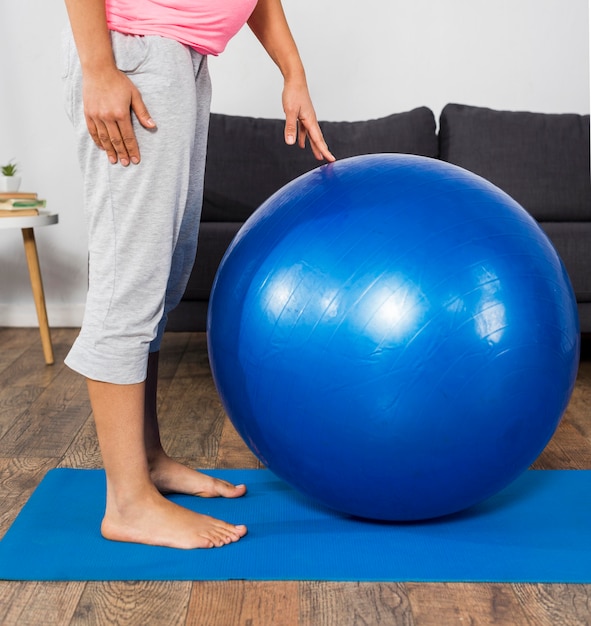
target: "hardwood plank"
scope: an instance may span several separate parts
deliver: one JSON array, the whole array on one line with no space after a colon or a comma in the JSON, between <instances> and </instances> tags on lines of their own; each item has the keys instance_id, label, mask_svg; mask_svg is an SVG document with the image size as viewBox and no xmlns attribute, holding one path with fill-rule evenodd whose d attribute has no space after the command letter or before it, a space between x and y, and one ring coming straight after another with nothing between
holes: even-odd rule
<instances>
[{"instance_id":1,"label":"hardwood plank","mask_svg":"<svg viewBox=\"0 0 591 626\"><path fill-rule=\"evenodd\" d=\"M24 341L24 337L31 336L30 328L26 335L21 332L13 333L18 340L10 340L11 334L4 330L0 336L6 338L8 345L2 345L2 350L0 354L4 355L14 350L17 355L14 359L8 360L3 356L4 362L10 363L2 372L3 385L0 389L0 455L2 451L2 439L14 425L22 422L25 413L40 397L43 393L55 380L63 368L63 364L59 366L48 366L44 364L42 352L31 348L31 342ZM72 334L62 331L56 331L56 355L62 356L68 348ZM25 329L14 329L20 332Z\"/></svg>"},{"instance_id":2,"label":"hardwood plank","mask_svg":"<svg viewBox=\"0 0 591 626\"><path fill-rule=\"evenodd\" d=\"M591 442L591 355L589 360L581 361L576 384L565 415L565 419L570 423L584 436Z\"/></svg>"},{"instance_id":3,"label":"hardwood plank","mask_svg":"<svg viewBox=\"0 0 591 626\"><path fill-rule=\"evenodd\" d=\"M229 418L225 417L222 429L219 451L216 464L216 467L223 468L230 468L259 469L264 466L253 454L239 435L230 421Z\"/></svg>"},{"instance_id":4,"label":"hardwood plank","mask_svg":"<svg viewBox=\"0 0 591 626\"><path fill-rule=\"evenodd\" d=\"M28 456L33 449L36 457L61 457L68 447L71 441L87 418L90 410L85 381L81 376L63 366L50 388L43 391L35 401L27 408L18 421L14 422L4 435L0 441L0 456L4 458L14 456Z\"/></svg>"},{"instance_id":5,"label":"hardwood plank","mask_svg":"<svg viewBox=\"0 0 591 626\"><path fill-rule=\"evenodd\" d=\"M567 408L554 436L533 466L534 469L591 469L591 409L591 361L581 361L575 387Z\"/></svg>"},{"instance_id":6,"label":"hardwood plank","mask_svg":"<svg viewBox=\"0 0 591 626\"><path fill-rule=\"evenodd\" d=\"M401 584L389 583L347 583L325 582L300 582L300 626L352 626L372 624L395 624L399 626L414 626L415 622L405 586Z\"/></svg>"},{"instance_id":7,"label":"hardwood plank","mask_svg":"<svg viewBox=\"0 0 591 626\"><path fill-rule=\"evenodd\" d=\"M299 623L298 582L269 582L239 581L213 582L197 582L193 584L186 626L293 626ZM342 622L343 626L349 622Z\"/></svg>"},{"instance_id":8,"label":"hardwood plank","mask_svg":"<svg viewBox=\"0 0 591 626\"><path fill-rule=\"evenodd\" d=\"M4 328L0 327L0 344L3 348L0 352L0 372L4 381L7 373L15 362L27 351L31 349L34 344L35 340L30 330L25 328Z\"/></svg>"},{"instance_id":9,"label":"hardwood plank","mask_svg":"<svg viewBox=\"0 0 591 626\"><path fill-rule=\"evenodd\" d=\"M82 582L46 582L42 583L30 582L19 582L9 583L5 581L0 581L0 620L3 626L39 626L43 625L60 626L68 626L70 623L86 584ZM7 602L6 611L4 609L2 599Z\"/></svg>"},{"instance_id":10,"label":"hardwood plank","mask_svg":"<svg viewBox=\"0 0 591 626\"><path fill-rule=\"evenodd\" d=\"M217 457L224 416L215 393L203 381L178 378L171 384L169 392L160 409L159 417L162 440L164 447L171 456L194 459L195 466L211 467Z\"/></svg>"},{"instance_id":11,"label":"hardwood plank","mask_svg":"<svg viewBox=\"0 0 591 626\"><path fill-rule=\"evenodd\" d=\"M591 442L576 429L566 418L559 426L551 441L532 467L535 469L591 469Z\"/></svg>"},{"instance_id":12,"label":"hardwood plank","mask_svg":"<svg viewBox=\"0 0 591 626\"><path fill-rule=\"evenodd\" d=\"M33 490L38 484L46 471L54 465L51 459L31 457L16 457L5 459L0 457L0 491L3 497L28 497Z\"/></svg>"},{"instance_id":13,"label":"hardwood plank","mask_svg":"<svg viewBox=\"0 0 591 626\"><path fill-rule=\"evenodd\" d=\"M35 590L35 583L29 583L18 581L8 581L0 580L0 624L7 626L17 626L19 617L22 612L29 602Z\"/></svg>"},{"instance_id":14,"label":"hardwood plank","mask_svg":"<svg viewBox=\"0 0 591 626\"><path fill-rule=\"evenodd\" d=\"M494 584L408 583L406 587L416 626L456 626L460 624L473 624L479 626L497 625L516 626L538 626L535 622L530 620L523 610L522 606L510 585Z\"/></svg>"},{"instance_id":15,"label":"hardwood plank","mask_svg":"<svg viewBox=\"0 0 591 626\"><path fill-rule=\"evenodd\" d=\"M27 457L19 457L10 459L0 459L0 492L2 496L0 500L0 538L3 536L47 471L54 466L54 459L42 459Z\"/></svg>"},{"instance_id":16,"label":"hardwood plank","mask_svg":"<svg viewBox=\"0 0 591 626\"><path fill-rule=\"evenodd\" d=\"M64 467L84 469L94 469L103 467L102 459L99 446L93 417L91 415L87 419L74 438L57 466Z\"/></svg>"},{"instance_id":17,"label":"hardwood plank","mask_svg":"<svg viewBox=\"0 0 591 626\"><path fill-rule=\"evenodd\" d=\"M1 449L1 439L15 423L22 420L28 408L43 392L43 388L36 385L17 386L6 383L0 390L0 451Z\"/></svg>"},{"instance_id":18,"label":"hardwood plank","mask_svg":"<svg viewBox=\"0 0 591 626\"><path fill-rule=\"evenodd\" d=\"M8 497L3 497L0 506L0 541L13 523L21 509L24 503L17 500L16 498L7 496Z\"/></svg>"},{"instance_id":19,"label":"hardwood plank","mask_svg":"<svg viewBox=\"0 0 591 626\"><path fill-rule=\"evenodd\" d=\"M157 406L160 407L168 392L169 388L175 377L179 366L190 342L191 337L191 333L165 333L162 341L159 359L158 398Z\"/></svg>"},{"instance_id":20,"label":"hardwood plank","mask_svg":"<svg viewBox=\"0 0 591 626\"><path fill-rule=\"evenodd\" d=\"M224 419L224 412L211 378L204 334L193 335L180 362L174 379L170 385L159 410L160 426L163 444L165 448L171 456L188 460L196 467L212 467L218 454L219 442Z\"/></svg>"},{"instance_id":21,"label":"hardwood plank","mask_svg":"<svg viewBox=\"0 0 591 626\"><path fill-rule=\"evenodd\" d=\"M173 626L185 624L192 582L153 581L145 582L91 582L87 583L74 614L69 622L70 626L101 626L115 624L119 626L137 626L160 625Z\"/></svg>"},{"instance_id":22,"label":"hardwood plank","mask_svg":"<svg viewBox=\"0 0 591 626\"><path fill-rule=\"evenodd\" d=\"M20 350L18 358L11 360L10 365L3 372L3 380L6 385L14 386L25 385L37 385L45 388L51 384L62 368L46 365L37 329L27 329L36 333L36 340L31 342L25 350ZM56 329L52 334L55 343L54 347L56 360L56 364L63 365L63 360L72 342L74 335L70 329ZM7 348L3 345L3 353Z\"/></svg>"},{"instance_id":23,"label":"hardwood plank","mask_svg":"<svg viewBox=\"0 0 591 626\"><path fill-rule=\"evenodd\" d=\"M591 622L591 585L531 584L518 584L513 587L526 615L530 617L531 622L537 626L589 626Z\"/></svg>"}]
</instances>

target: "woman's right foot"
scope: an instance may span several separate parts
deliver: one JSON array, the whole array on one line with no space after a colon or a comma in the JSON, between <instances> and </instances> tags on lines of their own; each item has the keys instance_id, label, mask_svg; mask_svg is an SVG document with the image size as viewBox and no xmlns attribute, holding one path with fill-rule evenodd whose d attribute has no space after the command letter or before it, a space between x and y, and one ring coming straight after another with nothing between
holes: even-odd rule
<instances>
[{"instance_id":1,"label":"woman's right foot","mask_svg":"<svg viewBox=\"0 0 591 626\"><path fill-rule=\"evenodd\" d=\"M221 547L237 541L247 534L246 526L230 524L205 515L199 514L171 502L154 489L144 497L122 506L109 502L101 527L102 536L109 540L186 549Z\"/></svg>"}]
</instances>

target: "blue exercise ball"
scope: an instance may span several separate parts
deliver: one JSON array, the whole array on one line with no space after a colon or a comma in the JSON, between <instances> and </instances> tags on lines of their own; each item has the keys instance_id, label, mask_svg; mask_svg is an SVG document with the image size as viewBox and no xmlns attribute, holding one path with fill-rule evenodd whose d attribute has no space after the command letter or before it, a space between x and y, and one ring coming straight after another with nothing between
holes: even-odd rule
<instances>
[{"instance_id":1,"label":"blue exercise ball","mask_svg":"<svg viewBox=\"0 0 591 626\"><path fill-rule=\"evenodd\" d=\"M463 510L495 494L525 471L546 446L556 429L574 388L579 356L579 324L574 293L561 259L540 227L514 200L483 178L444 162L419 156L385 154L356 157L321 166L285 186L265 202L241 228L222 261L213 286L208 317L208 346L214 379L224 407L240 435L263 464L288 483L316 501L345 514L378 520L405 521L433 518Z\"/></svg>"}]
</instances>

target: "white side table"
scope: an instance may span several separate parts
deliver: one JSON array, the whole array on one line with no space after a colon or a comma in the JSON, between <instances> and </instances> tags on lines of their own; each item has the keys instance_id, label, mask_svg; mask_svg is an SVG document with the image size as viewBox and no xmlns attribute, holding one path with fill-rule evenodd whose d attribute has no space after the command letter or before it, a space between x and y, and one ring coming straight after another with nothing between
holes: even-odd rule
<instances>
[{"instance_id":1,"label":"white side table","mask_svg":"<svg viewBox=\"0 0 591 626\"><path fill-rule=\"evenodd\" d=\"M54 358L48 321L40 267L33 228L43 226L52 225L58 223L58 214L41 210L38 216L18 216L0 217L0 229L21 228L32 290L36 308L44 356L46 364L53 364Z\"/></svg>"}]
</instances>

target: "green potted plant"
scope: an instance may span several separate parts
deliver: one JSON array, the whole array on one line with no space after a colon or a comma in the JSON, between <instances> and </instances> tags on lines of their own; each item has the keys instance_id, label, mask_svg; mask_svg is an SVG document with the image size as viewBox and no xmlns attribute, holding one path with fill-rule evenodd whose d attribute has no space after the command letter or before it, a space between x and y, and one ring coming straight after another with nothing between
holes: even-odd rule
<instances>
[{"instance_id":1,"label":"green potted plant","mask_svg":"<svg viewBox=\"0 0 591 626\"><path fill-rule=\"evenodd\" d=\"M0 191L9 192L15 192L19 189L21 181L20 176L17 176L18 168L17 164L12 161L4 165L0 166L0 170L1 174L0 179Z\"/></svg>"}]
</instances>

